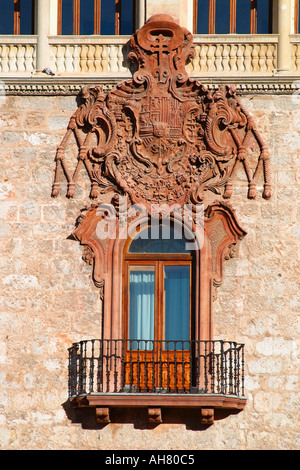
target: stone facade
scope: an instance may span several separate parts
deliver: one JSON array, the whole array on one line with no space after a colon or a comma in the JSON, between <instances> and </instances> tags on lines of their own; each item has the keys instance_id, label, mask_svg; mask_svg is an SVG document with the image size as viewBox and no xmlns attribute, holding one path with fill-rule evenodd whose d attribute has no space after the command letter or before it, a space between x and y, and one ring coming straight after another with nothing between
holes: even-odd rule
<instances>
[{"instance_id":1,"label":"stone facade","mask_svg":"<svg viewBox=\"0 0 300 470\"><path fill-rule=\"evenodd\" d=\"M154 428L145 426L141 416L137 416L134 423L112 423L103 428L97 426L92 415L86 417L87 422L84 427L68 407L68 349L74 341L101 336L101 304L98 291L92 281L91 267L82 260L83 250L76 242L68 238L81 209L88 204L88 182L83 172L73 199L59 198L51 200L55 150L77 105L75 96L1 96L1 175L0 194L1 292L0 301L1 315L0 367L1 375L0 418L0 448L7 449L299 449L299 259L299 117L300 107L297 95L270 95L244 94L242 101L255 118L270 150L273 194L269 202L259 196L254 200L246 199L247 185L243 172L237 173L236 183L231 202L243 227L248 233L240 245L238 256L225 262L225 281L218 290L215 305L215 337L232 339L245 344L245 363L247 404L244 411L220 420L202 432L198 421L164 423Z\"/></svg>"},{"instance_id":2,"label":"stone facade","mask_svg":"<svg viewBox=\"0 0 300 470\"><path fill-rule=\"evenodd\" d=\"M273 35L251 37L219 36L196 37L196 55L188 71L213 90L221 83L234 84L244 106L251 114L269 150L271 160L272 196L269 200L262 199L263 175L257 185L256 199L247 199L248 184L242 165L238 168L230 201L239 222L247 234L241 242L236 257L226 260L224 282L217 288L214 303L214 338L230 340L245 344L245 392L247 403L244 410L226 417L216 414L214 424L205 428L201 425L197 412L184 414L180 409L158 426L148 424L142 411L129 416L125 412L105 426L97 424L93 410L73 410L68 402L68 349L76 341L101 337L103 312L100 291L93 282L92 269L81 246L71 236L81 210L90 205L90 182L85 171L81 172L73 199L65 198L67 185L63 183L59 197L51 198L56 150L78 105L77 94L84 84L103 84L105 91L129 73L123 63L122 47L128 38L107 38L100 43L94 38L63 38L55 36L55 21L48 25L47 8L56 4L55 0L38 1L40 12L37 36L4 38L0 47L0 154L0 273L0 450L123 450L132 449L171 450L299 450L299 343L300 334L299 311L299 234L300 165L299 35L289 28L291 1L276 0L278 27ZM137 1L139 27L161 5L161 13L168 12L180 18L180 23L191 29L193 14L190 0L141 1ZM50 64L57 76L50 77L37 73ZM75 164L71 149L66 157L70 165ZM212 193L211 202L222 198Z\"/></svg>"}]
</instances>

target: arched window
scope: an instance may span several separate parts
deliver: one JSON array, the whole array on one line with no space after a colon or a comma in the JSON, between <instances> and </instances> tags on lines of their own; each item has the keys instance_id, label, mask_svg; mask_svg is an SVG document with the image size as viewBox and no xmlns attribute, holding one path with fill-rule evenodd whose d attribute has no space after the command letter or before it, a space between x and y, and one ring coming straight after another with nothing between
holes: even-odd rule
<instances>
[{"instance_id":1,"label":"arched window","mask_svg":"<svg viewBox=\"0 0 300 470\"><path fill-rule=\"evenodd\" d=\"M0 0L0 34L8 34L6 35L14 34L18 35L22 34L27 35L34 34L34 0Z\"/></svg>"},{"instance_id":2,"label":"arched window","mask_svg":"<svg viewBox=\"0 0 300 470\"><path fill-rule=\"evenodd\" d=\"M201 34L267 34L272 32L272 0L194 0L194 33Z\"/></svg>"},{"instance_id":3,"label":"arched window","mask_svg":"<svg viewBox=\"0 0 300 470\"><path fill-rule=\"evenodd\" d=\"M135 0L112 0L108 1L94 0L58 0L58 34L69 35L91 35L95 34L108 35L120 34L123 35L131 35L134 31L134 24Z\"/></svg>"},{"instance_id":4,"label":"arched window","mask_svg":"<svg viewBox=\"0 0 300 470\"><path fill-rule=\"evenodd\" d=\"M189 389L190 351L190 345L193 338L192 289L193 255L189 247L190 241L182 236L181 227L161 224L157 227L147 226L136 235L133 239L129 239L125 248L124 259L124 276L123 299L124 312L123 333L124 339L128 340L127 353L128 359L125 363L125 371L126 383L137 387L154 388L160 387L172 390L175 386L184 389ZM139 365L139 369L147 367L147 379L148 383L144 384L145 370L137 370L133 364ZM172 375L166 372L172 368ZM155 368L155 363L160 364L159 368ZM154 372L149 374L151 367ZM180 369L180 373L177 369L176 363Z\"/></svg>"}]
</instances>

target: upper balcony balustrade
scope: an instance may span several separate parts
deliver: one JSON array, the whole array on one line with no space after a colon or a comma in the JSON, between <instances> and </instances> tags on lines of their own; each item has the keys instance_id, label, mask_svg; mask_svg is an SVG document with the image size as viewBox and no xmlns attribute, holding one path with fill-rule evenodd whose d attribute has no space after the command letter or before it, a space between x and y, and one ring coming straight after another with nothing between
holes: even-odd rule
<instances>
[{"instance_id":1,"label":"upper balcony balustrade","mask_svg":"<svg viewBox=\"0 0 300 470\"><path fill-rule=\"evenodd\" d=\"M245 407L246 401L244 393L244 345L229 341L203 341L125 340L121 339L103 340L94 339L75 343L69 350L69 399L74 407L95 407L100 422L105 422L109 416L109 408L123 407L156 409L177 407L177 408L205 410L201 419L203 424L212 424L215 409L239 411Z\"/></svg>"},{"instance_id":2,"label":"upper balcony balustrade","mask_svg":"<svg viewBox=\"0 0 300 470\"><path fill-rule=\"evenodd\" d=\"M194 35L195 56L187 67L192 77L211 76L273 76L277 70L278 35ZM120 77L130 75L123 50L130 36L90 36L49 36L50 54L49 68L57 76L87 76L94 75L108 77ZM0 47L0 76L7 77L31 77L36 71L37 36L2 36ZM300 35L292 35L291 40L291 75L297 75L300 71Z\"/></svg>"}]
</instances>

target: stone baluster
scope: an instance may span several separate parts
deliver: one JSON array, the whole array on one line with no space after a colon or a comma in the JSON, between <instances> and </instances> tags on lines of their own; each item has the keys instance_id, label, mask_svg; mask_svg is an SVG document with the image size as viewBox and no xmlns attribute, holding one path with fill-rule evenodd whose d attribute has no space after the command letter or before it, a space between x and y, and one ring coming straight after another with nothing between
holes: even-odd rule
<instances>
[{"instance_id":1,"label":"stone baluster","mask_svg":"<svg viewBox=\"0 0 300 470\"><path fill-rule=\"evenodd\" d=\"M211 71L215 71L214 63L215 51L214 52L215 47L214 45L210 45L208 46L207 57L207 70L211 72Z\"/></svg>"},{"instance_id":2,"label":"stone baluster","mask_svg":"<svg viewBox=\"0 0 300 470\"><path fill-rule=\"evenodd\" d=\"M64 58L65 48L66 47L58 45L60 46L57 46L56 55L56 68L58 73L62 73L65 72L65 62Z\"/></svg>"},{"instance_id":3,"label":"stone baluster","mask_svg":"<svg viewBox=\"0 0 300 470\"><path fill-rule=\"evenodd\" d=\"M236 63L237 69L239 72L244 71L244 52L245 46L240 44L238 45L237 46L237 52Z\"/></svg>"},{"instance_id":4,"label":"stone baluster","mask_svg":"<svg viewBox=\"0 0 300 470\"><path fill-rule=\"evenodd\" d=\"M72 56L73 64L73 71L79 73L80 71L80 46L78 46L77 44L73 46L73 52Z\"/></svg>"},{"instance_id":5,"label":"stone baluster","mask_svg":"<svg viewBox=\"0 0 300 470\"><path fill-rule=\"evenodd\" d=\"M88 72L87 65L87 60L88 46L87 46L83 44L81 45L80 56L80 71L83 72Z\"/></svg>"},{"instance_id":6,"label":"stone baluster","mask_svg":"<svg viewBox=\"0 0 300 470\"><path fill-rule=\"evenodd\" d=\"M9 46L8 63L9 71L12 72L13 72L17 71L16 60L17 51L17 47L13 45L11 45Z\"/></svg>"},{"instance_id":7,"label":"stone baluster","mask_svg":"<svg viewBox=\"0 0 300 470\"><path fill-rule=\"evenodd\" d=\"M105 43L105 45L103 45L102 54L102 68L103 72L107 72L108 70L108 47Z\"/></svg>"},{"instance_id":8,"label":"stone baluster","mask_svg":"<svg viewBox=\"0 0 300 470\"><path fill-rule=\"evenodd\" d=\"M65 71L68 72L74 72L73 67L72 50L72 46L68 45L66 45L65 48L64 61L65 67Z\"/></svg>"},{"instance_id":9,"label":"stone baluster","mask_svg":"<svg viewBox=\"0 0 300 470\"><path fill-rule=\"evenodd\" d=\"M30 45L26 45L24 55L24 67L27 72L32 72L34 68L33 60L33 56L35 49L36 48Z\"/></svg>"},{"instance_id":10,"label":"stone baluster","mask_svg":"<svg viewBox=\"0 0 300 470\"><path fill-rule=\"evenodd\" d=\"M91 44L88 46L87 53L87 71L90 72L95 72L96 68L95 67L94 61L95 55L95 46Z\"/></svg>"},{"instance_id":11,"label":"stone baluster","mask_svg":"<svg viewBox=\"0 0 300 470\"><path fill-rule=\"evenodd\" d=\"M300 70L300 44L298 43L297 45L296 43L295 59L295 70L298 71Z\"/></svg>"},{"instance_id":12,"label":"stone baluster","mask_svg":"<svg viewBox=\"0 0 300 470\"><path fill-rule=\"evenodd\" d=\"M203 72L207 71L207 58L208 46L206 45L201 44L200 47L200 55L199 53L200 59L200 71Z\"/></svg>"},{"instance_id":13,"label":"stone baluster","mask_svg":"<svg viewBox=\"0 0 300 470\"><path fill-rule=\"evenodd\" d=\"M95 47L95 53L94 62L95 70L96 72L100 72L102 71L101 56L102 50L102 46L98 44Z\"/></svg>"},{"instance_id":14,"label":"stone baluster","mask_svg":"<svg viewBox=\"0 0 300 470\"><path fill-rule=\"evenodd\" d=\"M219 43L216 47L215 54L215 67L217 72L222 72L223 70L222 58L222 54L223 46L220 44Z\"/></svg>"}]
</instances>

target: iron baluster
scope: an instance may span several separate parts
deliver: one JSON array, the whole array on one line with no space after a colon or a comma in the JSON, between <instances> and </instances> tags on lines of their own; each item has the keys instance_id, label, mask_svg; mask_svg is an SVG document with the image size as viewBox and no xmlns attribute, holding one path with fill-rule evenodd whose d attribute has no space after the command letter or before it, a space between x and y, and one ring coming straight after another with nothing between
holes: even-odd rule
<instances>
[{"instance_id":1,"label":"iron baluster","mask_svg":"<svg viewBox=\"0 0 300 470\"><path fill-rule=\"evenodd\" d=\"M205 348L204 353L204 372L205 388L206 392L208 389L208 363L209 357L207 353L207 341L205 341L204 344ZM199 348L200 350L200 346L199 344ZM199 355L200 357L200 354Z\"/></svg>"},{"instance_id":2,"label":"iron baluster","mask_svg":"<svg viewBox=\"0 0 300 470\"><path fill-rule=\"evenodd\" d=\"M107 340L106 343L106 391L109 392L110 392L110 367L109 369L110 363L110 340Z\"/></svg>"},{"instance_id":3,"label":"iron baluster","mask_svg":"<svg viewBox=\"0 0 300 470\"><path fill-rule=\"evenodd\" d=\"M152 390L154 393L155 389L155 379L156 375L155 366L155 348L153 344L152 353Z\"/></svg>"},{"instance_id":4,"label":"iron baluster","mask_svg":"<svg viewBox=\"0 0 300 470\"><path fill-rule=\"evenodd\" d=\"M94 356L95 358L94 349L94 344L95 340L91 340L91 356L89 362L90 362L89 369L89 388L93 393L94 391Z\"/></svg>"},{"instance_id":5,"label":"iron baluster","mask_svg":"<svg viewBox=\"0 0 300 470\"><path fill-rule=\"evenodd\" d=\"M130 359L130 366L129 382L129 386L130 392L132 392L133 380L133 369L132 352L132 340L129 340L130 348L129 347L130 351L129 355Z\"/></svg>"}]
</instances>

